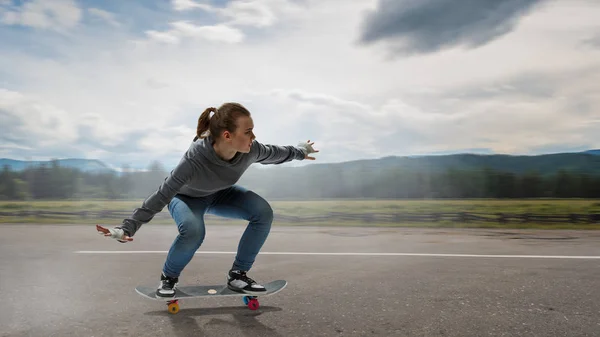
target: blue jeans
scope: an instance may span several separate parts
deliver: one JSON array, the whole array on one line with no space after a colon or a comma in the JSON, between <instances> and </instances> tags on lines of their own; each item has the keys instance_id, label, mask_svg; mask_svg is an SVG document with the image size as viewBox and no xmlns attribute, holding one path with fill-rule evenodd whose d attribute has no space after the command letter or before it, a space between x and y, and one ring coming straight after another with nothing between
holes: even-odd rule
<instances>
[{"instance_id":1,"label":"blue jeans","mask_svg":"<svg viewBox=\"0 0 600 337\"><path fill-rule=\"evenodd\" d=\"M210 214L237 219L242 219L250 221L240 240L232 268L248 271L252 266L269 233L273 219L273 210L267 201L256 193L235 185L231 187L201 198L194 198L181 195L176 195L168 205L168 209L176 224L179 232L168 253L163 269L164 275L172 277L179 277L182 271L191 260L205 238L205 229L204 214Z\"/></svg>"}]
</instances>

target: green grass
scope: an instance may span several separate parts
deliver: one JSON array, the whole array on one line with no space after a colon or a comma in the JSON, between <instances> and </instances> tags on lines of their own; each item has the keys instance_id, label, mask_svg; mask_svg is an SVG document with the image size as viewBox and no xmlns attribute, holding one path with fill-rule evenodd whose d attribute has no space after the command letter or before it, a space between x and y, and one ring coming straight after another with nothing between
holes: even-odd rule
<instances>
[{"instance_id":1,"label":"green grass","mask_svg":"<svg viewBox=\"0 0 600 337\"><path fill-rule=\"evenodd\" d=\"M347 213L395 213L399 212L414 213L452 212L467 212L493 214L498 213L528 213L541 214L600 213L600 199L518 199L498 200L477 199L473 200L325 200L303 201L270 201L276 214L299 216L317 216L332 212ZM66 212L111 210L129 212L141 205L142 200L113 201L107 200L59 200L55 201L0 201L0 211L9 212L24 210L42 210ZM447 221L434 223L370 223L369 226L446 227L524 228L555 229L600 229L600 224L568 224L510 223L506 224L492 223L464 223ZM1 216L0 223L36 223L111 224L120 223L121 219L113 219L83 218L74 216L34 217ZM280 222L275 225L330 226L366 226L363 221L337 221L292 223ZM172 223L166 209L152 221L153 224ZM212 222L222 224L237 224L244 223L237 220L217 220L213 218Z\"/></svg>"},{"instance_id":2,"label":"green grass","mask_svg":"<svg viewBox=\"0 0 600 337\"><path fill-rule=\"evenodd\" d=\"M529 212L542 214L561 213L577 213L600 212L600 200L594 199L512 199L508 200L488 199L475 199L471 200L336 200L314 201L291 201L273 202L273 207L290 214L301 214L305 212L347 212L358 213L381 212L412 212L416 213L445 212L469 212L492 213L502 212L521 213Z\"/></svg>"},{"instance_id":3,"label":"green grass","mask_svg":"<svg viewBox=\"0 0 600 337\"><path fill-rule=\"evenodd\" d=\"M37 200L35 201L0 201L0 211L25 210L38 210L61 211L67 212L72 211L78 211L121 210L132 210L140 206L143 200L125 201L99 200Z\"/></svg>"},{"instance_id":4,"label":"green grass","mask_svg":"<svg viewBox=\"0 0 600 337\"><path fill-rule=\"evenodd\" d=\"M577 213L600 212L600 199L511 199L507 200L489 199L457 200L392 200L380 199L378 200L325 200L303 201L270 201L275 211L287 215L322 214L333 212L364 213L379 212L404 212L419 213L442 212L469 212L492 213L502 212L521 213L529 212L543 214L560 213L564 214ZM142 200L113 201L109 200L55 200L50 201L0 201L0 211L29 210L76 211L91 211L108 210L131 211L142 204Z\"/></svg>"}]
</instances>

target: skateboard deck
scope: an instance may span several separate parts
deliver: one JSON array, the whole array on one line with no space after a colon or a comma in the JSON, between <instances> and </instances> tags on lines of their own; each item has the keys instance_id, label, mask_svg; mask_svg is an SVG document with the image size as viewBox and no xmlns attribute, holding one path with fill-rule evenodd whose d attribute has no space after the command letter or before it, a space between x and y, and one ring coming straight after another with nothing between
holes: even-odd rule
<instances>
[{"instance_id":1,"label":"skateboard deck","mask_svg":"<svg viewBox=\"0 0 600 337\"><path fill-rule=\"evenodd\" d=\"M136 292L142 296L152 300L167 302L169 311L173 314L179 312L179 307L178 303L180 299L204 297L217 297L221 296L230 297L242 297L245 304L252 310L256 310L260 307L257 297L262 296L272 295L281 291L286 287L288 281L282 280L276 280L265 284L266 292L259 295L254 295L233 291L223 284L215 285L198 285L180 286L176 287L175 296L163 298L155 296L157 287L153 287L141 285L135 288Z\"/></svg>"}]
</instances>

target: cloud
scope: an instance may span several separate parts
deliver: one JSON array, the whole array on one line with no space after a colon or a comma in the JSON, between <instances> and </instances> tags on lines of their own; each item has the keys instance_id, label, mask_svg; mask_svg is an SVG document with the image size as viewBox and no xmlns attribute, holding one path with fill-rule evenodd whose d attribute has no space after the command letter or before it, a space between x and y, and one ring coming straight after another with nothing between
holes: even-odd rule
<instances>
[{"instance_id":1,"label":"cloud","mask_svg":"<svg viewBox=\"0 0 600 337\"><path fill-rule=\"evenodd\" d=\"M66 111L46 103L39 99L10 90L0 89L0 143L3 147L12 148L16 152L45 152L50 153L59 151L66 144L74 142L78 136L75 123L71 119Z\"/></svg>"},{"instance_id":2,"label":"cloud","mask_svg":"<svg viewBox=\"0 0 600 337\"><path fill-rule=\"evenodd\" d=\"M189 22L183 21L171 22L172 29L162 32L151 30L145 33L153 40L170 44L177 44L184 38L200 39L213 42L221 42L233 44L241 42L244 38L244 34L240 30L223 25L199 26Z\"/></svg>"},{"instance_id":3,"label":"cloud","mask_svg":"<svg viewBox=\"0 0 600 337\"><path fill-rule=\"evenodd\" d=\"M577 147L584 148L596 147L599 139L594 133L600 119L597 109L600 104L600 96L595 88L600 79L600 64L593 66L584 66L574 65L569 69L556 70L552 72L532 72L519 75L509 75L489 81L476 82L449 90L435 90L407 95L406 101L423 111L436 111L445 115L452 114L454 118L437 118L432 121L422 123L421 134L427 136L412 150L423 151L445 151L454 148L467 148L470 143L502 153L535 153L553 148Z\"/></svg>"},{"instance_id":4,"label":"cloud","mask_svg":"<svg viewBox=\"0 0 600 337\"><path fill-rule=\"evenodd\" d=\"M330 149L336 149L334 154L324 152L323 159L333 161L354 156L365 158L381 157L392 154L420 154L459 151L475 147L498 153L536 153L536 151L569 147L578 148L594 147L598 144L597 128L600 122L600 115L597 110L600 105L600 96L597 92L597 85L600 81L600 63L593 65L575 65L550 72L533 71L496 77L449 88L443 86L399 94L385 99L379 104L367 100L323 94L296 89L277 89L269 92L274 111L285 111L285 115L294 115L293 119L281 127L287 130L294 126L301 130L310 130L319 134L319 146ZM281 123L287 116L274 117L273 123Z\"/></svg>"},{"instance_id":5,"label":"cloud","mask_svg":"<svg viewBox=\"0 0 600 337\"><path fill-rule=\"evenodd\" d=\"M0 142L3 148L3 156L14 157L15 152L26 153L26 158L51 157L75 157L101 159L110 163L135 163L134 167L141 168L152 160L157 159L175 161L180 158L181 144L188 144L195 134L195 128L191 126L158 127L141 124L133 127L126 125L117 126L101 115L92 113L81 114L75 117L66 111L50 104L41 99L13 91L0 89ZM148 152L153 153L149 159Z\"/></svg>"},{"instance_id":6,"label":"cloud","mask_svg":"<svg viewBox=\"0 0 600 337\"><path fill-rule=\"evenodd\" d=\"M586 38L582 41L583 45L590 46L596 48L600 48L600 32L588 38Z\"/></svg>"},{"instance_id":7,"label":"cloud","mask_svg":"<svg viewBox=\"0 0 600 337\"><path fill-rule=\"evenodd\" d=\"M324 108L335 107L355 109L357 108L365 110L370 108L369 107L358 102L344 100L331 95L305 92L301 90L291 90L275 89L270 92L276 96L284 97L303 103L310 103Z\"/></svg>"},{"instance_id":8,"label":"cloud","mask_svg":"<svg viewBox=\"0 0 600 337\"><path fill-rule=\"evenodd\" d=\"M227 23L231 25L238 25L260 27L266 27L271 26L276 22L277 18L272 7L276 5L285 6L289 4L287 1L283 1L273 2L272 0L270 5L268 1L234 1L229 3L227 7L219 11L222 16L230 19Z\"/></svg>"},{"instance_id":9,"label":"cloud","mask_svg":"<svg viewBox=\"0 0 600 337\"><path fill-rule=\"evenodd\" d=\"M157 30L147 30L145 34L153 40L169 44L178 44L186 37L203 39L209 41L233 44L242 42L246 37L244 29L248 27L262 29L276 25L281 17L288 18L300 10L300 5L293 1L287 0L258 0L230 1L223 7L214 6L190 0L173 0L172 5L174 10L178 12L187 12L195 10L200 10L211 15L211 20L216 20L217 24L207 25L196 25L193 20L175 20L170 22L171 29L161 31Z\"/></svg>"},{"instance_id":10,"label":"cloud","mask_svg":"<svg viewBox=\"0 0 600 337\"><path fill-rule=\"evenodd\" d=\"M389 42L394 52L405 53L430 53L442 49L458 46L463 46L472 48L481 46L511 32L516 26L521 17L531 12L537 4L541 3L545 0L464 0L460 1L444 0L421 0L417 1L399 0L379 0L377 8L366 15L363 23L359 41L366 45L382 41Z\"/></svg>"},{"instance_id":11,"label":"cloud","mask_svg":"<svg viewBox=\"0 0 600 337\"><path fill-rule=\"evenodd\" d=\"M197 8L208 10L212 10L212 6L200 3L190 0L173 0L172 2L173 8L177 11L185 11Z\"/></svg>"},{"instance_id":12,"label":"cloud","mask_svg":"<svg viewBox=\"0 0 600 337\"><path fill-rule=\"evenodd\" d=\"M435 135L439 132L438 128L448 127L464 116L460 113L446 114L421 109L417 106L411 105L398 98L391 98L380 105L376 105L335 96L293 89L277 89L264 94L271 96L272 109L286 111L287 115L271 121L273 123L282 123L282 128L291 129L293 125L299 130L307 130L318 135L319 146L326 148L336 148L335 153L324 153L325 160L338 160L352 156L363 158L381 157L387 154L413 151L429 142L435 142ZM296 138L303 137L302 133L296 133Z\"/></svg>"},{"instance_id":13,"label":"cloud","mask_svg":"<svg viewBox=\"0 0 600 337\"><path fill-rule=\"evenodd\" d=\"M0 8L0 22L9 25L19 25L31 27L39 29L47 29L61 31L75 27L80 21L82 17L82 10L74 0L34 0L24 4L23 6L9 10L5 10L3 14Z\"/></svg>"},{"instance_id":14,"label":"cloud","mask_svg":"<svg viewBox=\"0 0 600 337\"><path fill-rule=\"evenodd\" d=\"M180 32L174 29L174 30L162 32L153 30L150 30L146 31L146 35L152 40L163 43L172 44L178 44L180 41Z\"/></svg>"},{"instance_id":15,"label":"cloud","mask_svg":"<svg viewBox=\"0 0 600 337\"><path fill-rule=\"evenodd\" d=\"M224 21L223 24L234 26L245 26L262 28L271 26L277 23L281 17L297 12L303 8L300 2L289 0L238 0L228 1L224 7L213 6L190 0L175 0L172 2L174 10L181 11L188 11L198 9L216 15Z\"/></svg>"},{"instance_id":16,"label":"cloud","mask_svg":"<svg viewBox=\"0 0 600 337\"><path fill-rule=\"evenodd\" d=\"M178 21L171 24L173 26L175 34L180 36L195 37L201 38L212 41L220 41L228 43L237 43L243 40L244 35L238 30L225 25L203 26L198 26L188 22Z\"/></svg>"},{"instance_id":17,"label":"cloud","mask_svg":"<svg viewBox=\"0 0 600 337\"><path fill-rule=\"evenodd\" d=\"M100 19L109 24L115 27L119 27L120 23L115 18L114 14L108 11L96 8L88 8L87 10L89 14Z\"/></svg>"}]
</instances>

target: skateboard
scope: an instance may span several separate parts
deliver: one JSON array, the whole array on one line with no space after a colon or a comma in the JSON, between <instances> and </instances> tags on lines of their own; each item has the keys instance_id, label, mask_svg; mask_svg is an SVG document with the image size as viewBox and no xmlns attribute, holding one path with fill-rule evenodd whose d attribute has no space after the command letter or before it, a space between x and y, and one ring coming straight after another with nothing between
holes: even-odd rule
<instances>
[{"instance_id":1,"label":"skateboard","mask_svg":"<svg viewBox=\"0 0 600 337\"><path fill-rule=\"evenodd\" d=\"M227 285L208 285L180 286L176 287L175 296L163 298L156 296L156 287L140 285L135 288L136 292L144 297L154 300L167 302L169 313L176 314L179 310L179 300L182 299L204 297L217 297L221 296L230 297L242 297L244 303L251 310L257 310L259 307L258 297L263 296L272 295L281 291L286 287L288 281L282 280L276 280L263 285L267 288L265 293L260 295L253 295L234 291L228 288Z\"/></svg>"}]
</instances>

